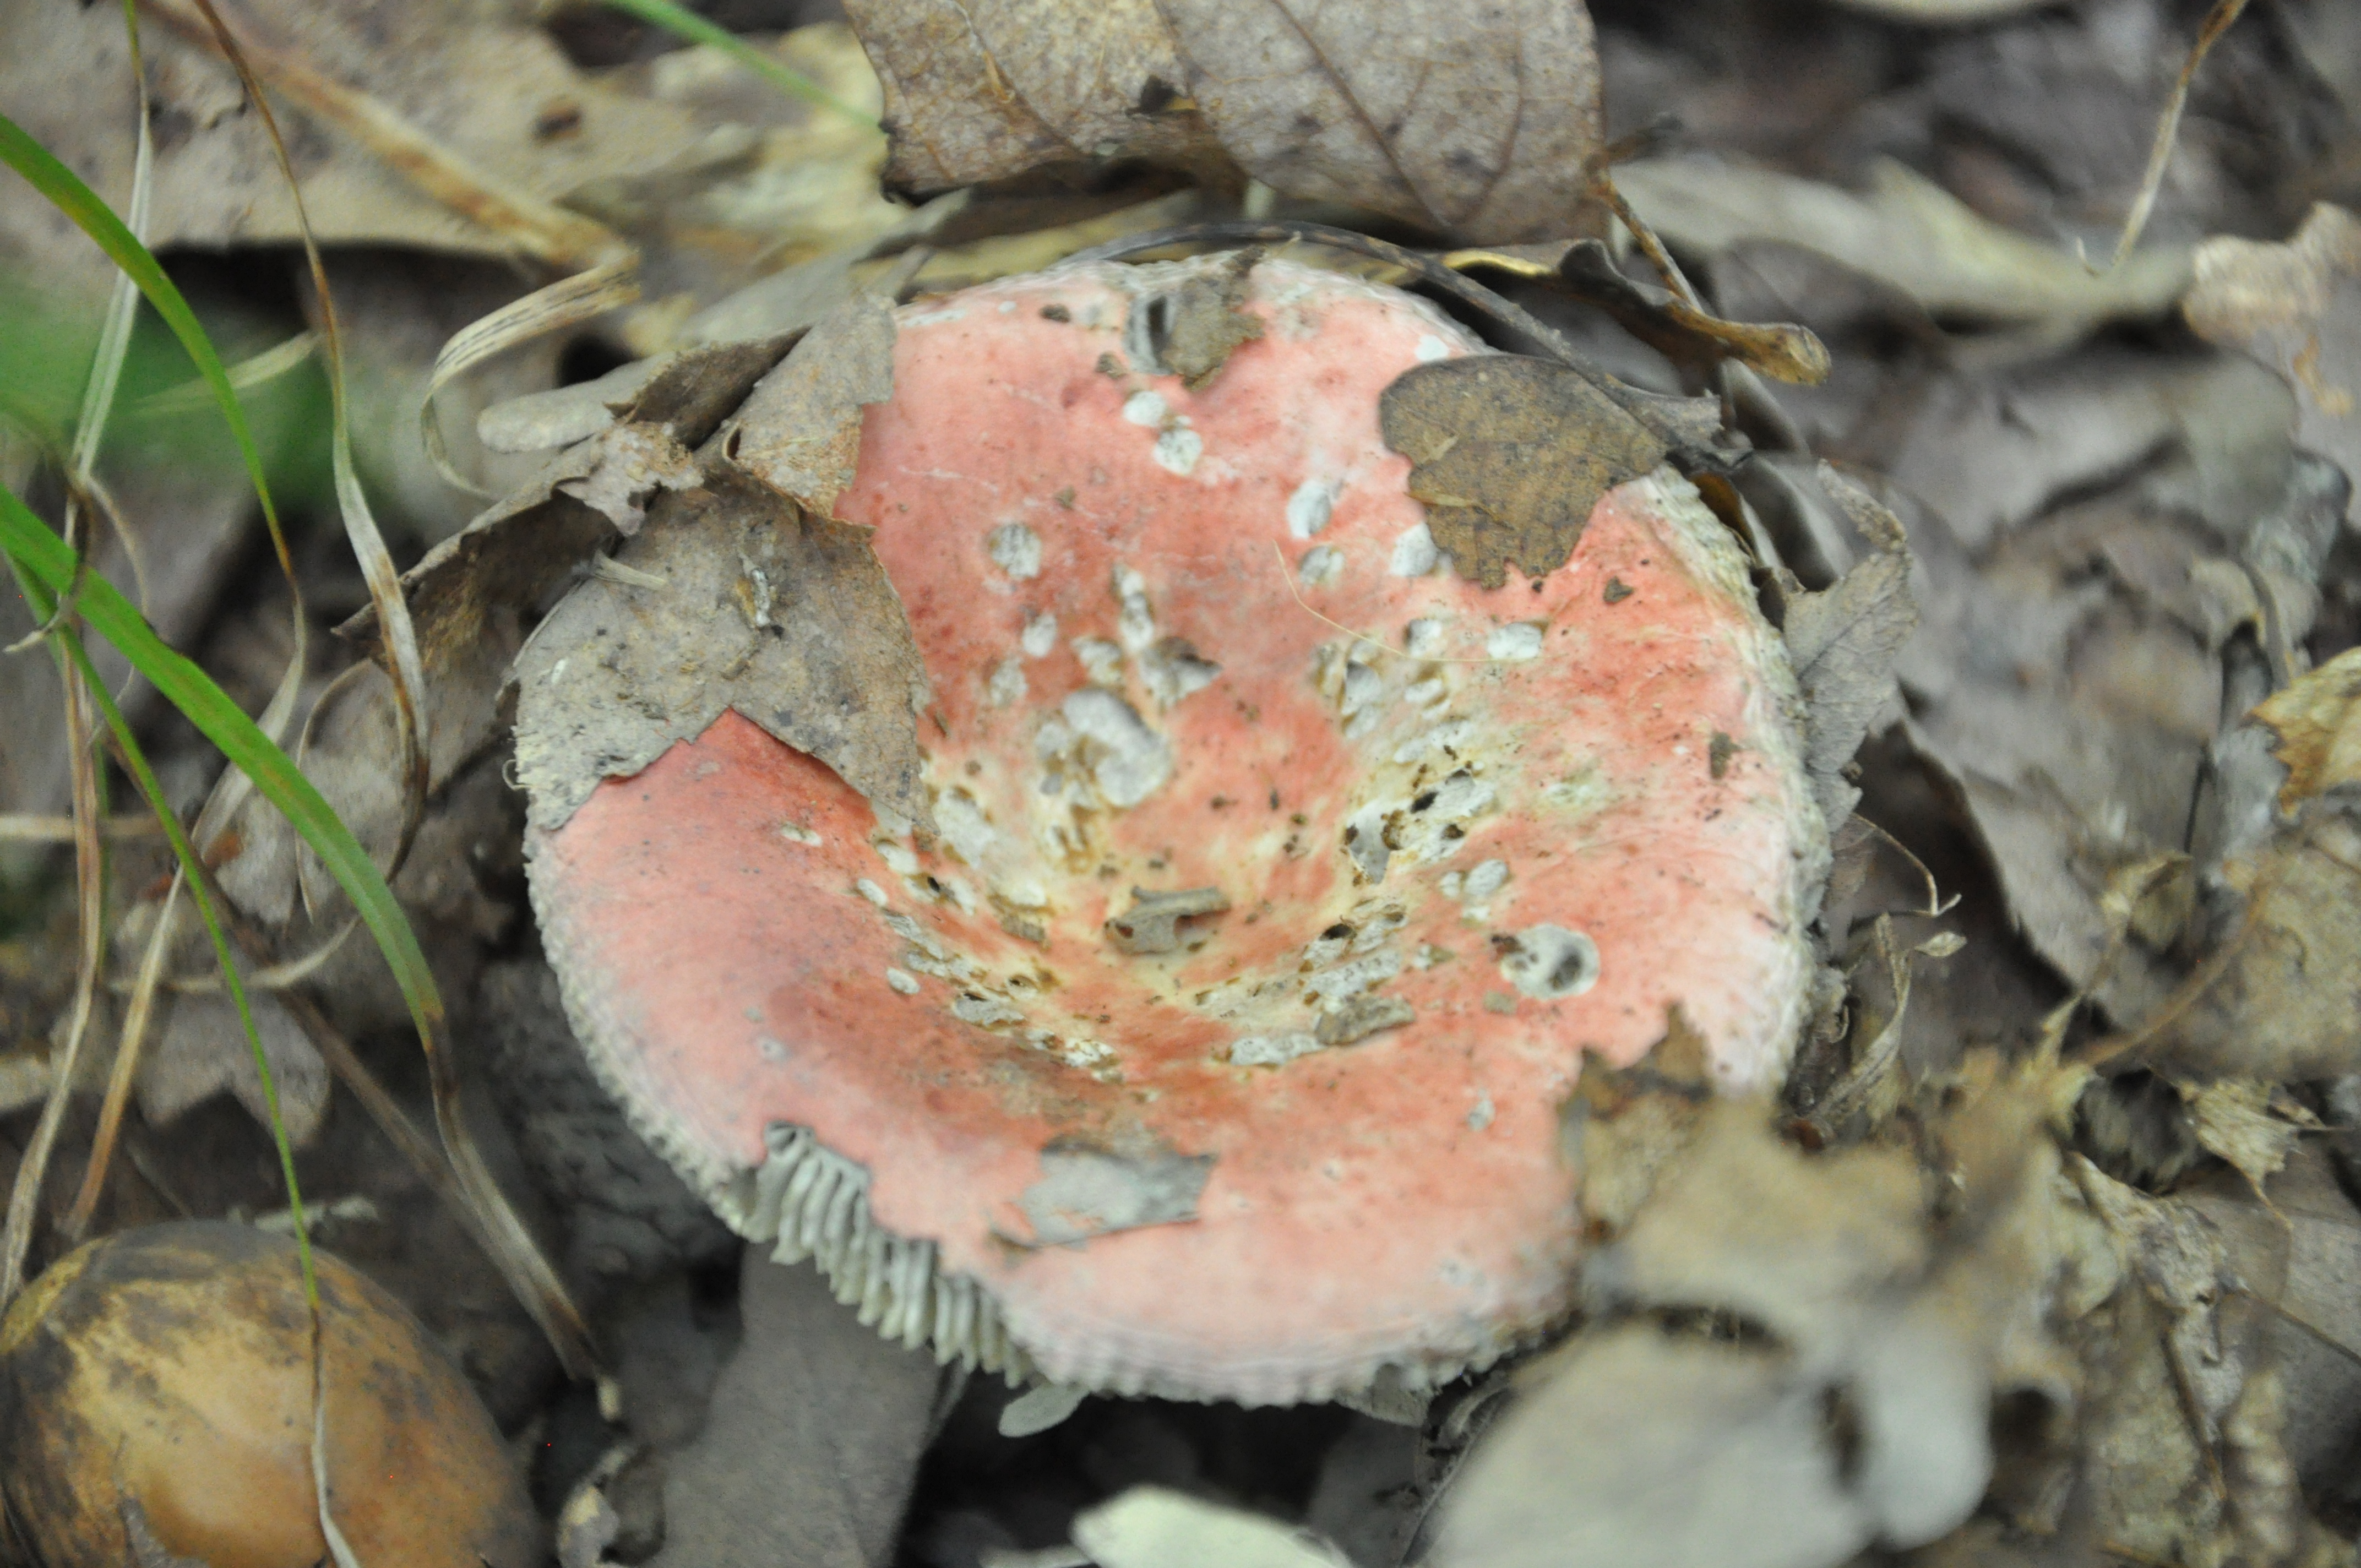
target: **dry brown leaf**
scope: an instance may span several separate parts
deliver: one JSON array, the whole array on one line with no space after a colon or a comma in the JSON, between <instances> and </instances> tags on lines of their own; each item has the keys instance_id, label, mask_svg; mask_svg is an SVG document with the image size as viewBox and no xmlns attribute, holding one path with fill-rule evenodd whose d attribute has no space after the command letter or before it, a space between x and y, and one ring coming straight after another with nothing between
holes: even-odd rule
<instances>
[{"instance_id":1,"label":"dry brown leaf","mask_svg":"<svg viewBox=\"0 0 2361 1568\"><path fill-rule=\"evenodd\" d=\"M838 494L851 481L859 453L862 407L891 398L895 326L892 303L874 295L860 294L824 315L781 363L757 383L720 434L720 449L744 471L821 519L831 515Z\"/></svg>"},{"instance_id":2,"label":"dry brown leaf","mask_svg":"<svg viewBox=\"0 0 2361 1568\"><path fill-rule=\"evenodd\" d=\"M2304 1129L2298 1124L2271 1114L2273 1095L2269 1086L2250 1079L2225 1079L2185 1091L2196 1136L2204 1148L2235 1167L2259 1193L2268 1180L2284 1167Z\"/></svg>"},{"instance_id":3,"label":"dry brown leaf","mask_svg":"<svg viewBox=\"0 0 2361 1568\"><path fill-rule=\"evenodd\" d=\"M219 1092L231 1091L258 1124L270 1125L273 1109L264 1094L243 1024L226 997L197 994L173 1000L166 1025L147 1048L137 1082L141 1114L153 1125L162 1126ZM332 1082L327 1068L303 1032L271 995L265 993L249 998L256 1032L270 1068L279 1113L291 1143L304 1146L316 1135L327 1107Z\"/></svg>"},{"instance_id":4,"label":"dry brown leaf","mask_svg":"<svg viewBox=\"0 0 2361 1568\"><path fill-rule=\"evenodd\" d=\"M1490 588L1503 586L1510 565L1535 578L1554 571L1568 560L1599 498L1610 488L1652 470L1667 455L1665 443L1576 369L1549 360L1487 355L1421 365L1399 377L1380 397L1380 418L1388 444L1412 459L1409 492L1426 505L1432 535L1460 574Z\"/></svg>"},{"instance_id":5,"label":"dry brown leaf","mask_svg":"<svg viewBox=\"0 0 2361 1568\"><path fill-rule=\"evenodd\" d=\"M1894 938L1893 916L1880 914L1848 959L1850 988L1850 1024L1842 1075L1806 1099L1791 1080L1789 1098L1807 1109L1807 1124L1822 1140L1835 1137L1856 1112L1866 1112L1870 1127L1879 1126L1903 1102L1910 1086L1909 1077L1901 1069L1915 958L1946 959L1959 951L1965 942L1956 932L1942 931L1915 945L1905 946Z\"/></svg>"},{"instance_id":6,"label":"dry brown leaf","mask_svg":"<svg viewBox=\"0 0 2361 1568\"><path fill-rule=\"evenodd\" d=\"M553 388L494 402L478 413L476 422L478 439L489 451L505 454L526 454L567 448L612 428L620 413L631 406L642 388L675 356L667 355L631 361L591 380Z\"/></svg>"},{"instance_id":7,"label":"dry brown leaf","mask_svg":"<svg viewBox=\"0 0 2361 1568\"><path fill-rule=\"evenodd\" d=\"M2192 256L2193 282L2180 303L2191 329L2211 342L2240 347L2259 334L2278 330L2315 331L2344 276L2361 275L2361 220L2342 207L2318 202L2289 241L2274 244L2220 235L2200 244Z\"/></svg>"},{"instance_id":8,"label":"dry brown leaf","mask_svg":"<svg viewBox=\"0 0 2361 1568\"><path fill-rule=\"evenodd\" d=\"M1217 276L1191 275L1158 302L1149 321L1149 334L1163 369L1180 375L1190 390L1199 390L1213 379L1234 349L1265 335L1263 319L1243 308L1249 295L1248 278L1264 253L1258 247L1231 253Z\"/></svg>"},{"instance_id":9,"label":"dry brown leaf","mask_svg":"<svg viewBox=\"0 0 2361 1568\"><path fill-rule=\"evenodd\" d=\"M2281 810L2293 811L2305 800L2338 786L2361 782L2361 648L2348 650L2323 665L2301 675L2253 709L2252 718L2268 728L2277 738L2271 752L2287 768L2287 777L2278 795Z\"/></svg>"},{"instance_id":10,"label":"dry brown leaf","mask_svg":"<svg viewBox=\"0 0 2361 1568\"><path fill-rule=\"evenodd\" d=\"M1587 162L1602 140L1596 47L1588 14L1576 0L1492 0L1484 5L1373 0L1159 0L1187 75L1184 85L1228 153L1253 176L1286 194L1345 203L1405 218L1434 232L1497 242L1558 237L1580 232Z\"/></svg>"},{"instance_id":11,"label":"dry brown leaf","mask_svg":"<svg viewBox=\"0 0 2361 1568\"><path fill-rule=\"evenodd\" d=\"M1553 1363L1554 1377L1497 1423L1447 1497L1443 1541L1429 1560L1439 1568L1820 1568L1844 1561L1873 1539L1874 1528L1844 1487L1826 1439L1820 1388L1788 1376L1778 1355L1747 1346L1669 1338L1649 1324L1635 1324L1587 1335Z\"/></svg>"},{"instance_id":12,"label":"dry brown leaf","mask_svg":"<svg viewBox=\"0 0 2361 1568\"><path fill-rule=\"evenodd\" d=\"M1676 363L1708 368L1723 358L1733 358L1775 379L1791 384L1815 385L1826 379L1832 366L1826 345L1807 329L1792 324L1738 323L1710 314L1659 287L1636 281L1617 267L1603 242L1588 238L1567 247L1554 271L1567 291L1608 312L1620 324Z\"/></svg>"},{"instance_id":13,"label":"dry brown leaf","mask_svg":"<svg viewBox=\"0 0 2361 1568\"><path fill-rule=\"evenodd\" d=\"M1862 1147L1814 1158L1775 1138L1761 1104L1724 1100L1705 1111L1693 1143L1662 1179L1623 1238L1585 1271L1584 1288L1600 1303L1638 1301L1730 1310L1769 1329L1817 1365L1839 1354L1876 1293L1923 1273L1929 1246L1916 1163L1906 1154Z\"/></svg>"},{"instance_id":14,"label":"dry brown leaf","mask_svg":"<svg viewBox=\"0 0 2361 1568\"><path fill-rule=\"evenodd\" d=\"M1617 167L1616 182L1638 214L1669 243L1685 251L1715 256L1749 242L1770 241L1817 253L1902 291L1929 313L2033 328L2053 341L2069 341L2104 321L2160 315L2187 287L2191 264L2186 249L2151 247L2112 271L2095 271L2082 258L1995 225L1931 182L1894 162L1875 163L1865 194L1773 171L1686 159L1645 159Z\"/></svg>"},{"instance_id":15,"label":"dry brown leaf","mask_svg":"<svg viewBox=\"0 0 2361 1568\"><path fill-rule=\"evenodd\" d=\"M2294 1163L2264 1197L2239 1177L2162 1199L2114 1182L2078 1157L2070 1168L2092 1211L2113 1236L2135 1288L2118 1292L2083 1323L2086 1398L2075 1434L2093 1541L2119 1557L2208 1564L2231 1561L2294 1565L2350 1561L2310 1517L2297 1484L2294 1443L2312 1455L2312 1473L2326 1479L2348 1448L2355 1370L2332 1336L2354 1332L2348 1284L2320 1289L2323 1267L2348 1266L2361 1248L2355 1214L2316 1157ZM2312 1327L2306 1315L2325 1317L2329 1329ZM2329 1392L2329 1409L2309 1396Z\"/></svg>"},{"instance_id":16,"label":"dry brown leaf","mask_svg":"<svg viewBox=\"0 0 2361 1568\"><path fill-rule=\"evenodd\" d=\"M2347 787L2308 800L2251 865L2224 868L2243 883L2246 908L2236 929L2139 1032L2104 1050L2200 1080L2227 1075L2286 1083L2361 1072L2361 791Z\"/></svg>"},{"instance_id":17,"label":"dry brown leaf","mask_svg":"<svg viewBox=\"0 0 2361 1568\"><path fill-rule=\"evenodd\" d=\"M2140 920L2127 944L2102 903L2117 875L2163 851L2185 850L2202 777L2222 777L2224 719L2244 707L2224 674L2250 635L2268 651L2308 634L2318 600L2317 577L2338 535L2345 487L2326 464L2289 454L2285 423L2257 422L2248 434L2198 459L2156 447L2135 486L2053 506L2041 520L1969 555L1960 539L1923 512L1915 514L1911 540L1924 576L1921 629L1900 661L1913 745L1953 780L1999 874L2011 918L2043 959L2126 1025L2147 1016L2170 994L2179 974L2160 961L2170 925ZM2285 413L2284 392L2264 370L2233 359L2215 360L2231 371L2219 389L2227 422L2243 418L2232 394ZM2060 402L2043 417L2063 428L2076 406L2103 407L2095 387L2085 406ZM2222 439L2222 420L2191 423L2191 441ZM2008 449L1986 448L1989 460L2008 477ZM2129 376L2110 370L2100 384L2131 384ZM2041 481L2046 491L2079 463Z\"/></svg>"},{"instance_id":18,"label":"dry brown leaf","mask_svg":"<svg viewBox=\"0 0 2361 1568\"><path fill-rule=\"evenodd\" d=\"M856 1306L838 1302L813 1265L781 1266L749 1247L738 1288L744 1335L719 1379L703 1431L665 1464L663 1550L652 1560L658 1568L771 1568L787 1563L862 1568L891 1563L901 1519L950 1373L927 1355L880 1337L859 1321Z\"/></svg>"},{"instance_id":19,"label":"dry brown leaf","mask_svg":"<svg viewBox=\"0 0 2361 1568\"><path fill-rule=\"evenodd\" d=\"M231 30L260 48L281 49L373 94L432 139L494 178L546 201L620 172L656 170L693 147L708 129L682 109L621 94L577 71L541 28L457 15L454 6L362 0L330 5L247 0L219 5ZM216 55L164 27L142 31L159 121L180 128L158 140L154 214L147 238L152 248L288 243L296 237L293 207L257 116L244 110L236 76ZM100 194L119 203L130 184L129 60L121 14L9 6L0 18L0 75L13 118L76 167ZM290 141L312 226L321 244L402 244L488 256L509 254L511 242L425 195L402 175L340 134L306 126ZM0 234L20 233L17 202L39 200L20 185L4 194ZM123 104L120 115L91 112L94 104Z\"/></svg>"},{"instance_id":20,"label":"dry brown leaf","mask_svg":"<svg viewBox=\"0 0 2361 1568\"><path fill-rule=\"evenodd\" d=\"M549 615L518 659L517 773L532 795L532 820L545 830L560 827L605 777L636 773L676 740L699 735L727 707L827 764L884 811L930 826L915 727L927 699L927 679L899 598L870 549L865 530L805 513L763 483L724 468L703 488L668 493L653 508L646 526L617 554L633 581L588 580Z\"/></svg>"},{"instance_id":21,"label":"dry brown leaf","mask_svg":"<svg viewBox=\"0 0 2361 1568\"><path fill-rule=\"evenodd\" d=\"M1844 510L1876 553L1855 565L1827 591L1789 593L1783 632L1808 711L1805 762L1827 821L1839 825L1849 817L1861 794L1842 774L1878 716L1896 700L1894 672L1899 654L1918 625L1918 610L1910 587L1912 562L1900 522L1865 493L1823 463L1820 485Z\"/></svg>"},{"instance_id":22,"label":"dry brown leaf","mask_svg":"<svg viewBox=\"0 0 2361 1568\"><path fill-rule=\"evenodd\" d=\"M892 147L885 177L890 185L927 192L1000 179L1037 167L1127 155L1179 163L1222 161L1217 146L1181 84L1184 72L1153 0L1123 0L1080 8L1050 0L991 0L963 5L949 0L851 0L845 9L882 80Z\"/></svg>"},{"instance_id":23,"label":"dry brown leaf","mask_svg":"<svg viewBox=\"0 0 2361 1568\"><path fill-rule=\"evenodd\" d=\"M2294 389L2301 412L2296 436L2303 445L2337 462L2350 476L2361 470L2361 219L2344 208L2319 203L2287 243L2268 244L2224 236L2205 240L2196 250L2196 278L2181 304L2191 328L2211 341L2246 352L2284 378Z\"/></svg>"},{"instance_id":24,"label":"dry brown leaf","mask_svg":"<svg viewBox=\"0 0 2361 1568\"><path fill-rule=\"evenodd\" d=\"M1716 1100L1702 1040L1675 1011L1669 1018L1666 1035L1638 1065L1616 1070L1595 1061L1587 1065L1561 1117L1561 1141L1566 1158L1582 1171L1581 1207L1589 1235L1598 1241L1624 1233L1663 1175L1695 1135L1699 1117Z\"/></svg>"},{"instance_id":25,"label":"dry brown leaf","mask_svg":"<svg viewBox=\"0 0 2361 1568\"><path fill-rule=\"evenodd\" d=\"M629 397L593 405L618 422L551 461L535 479L475 519L467 528L431 551L402 578L435 706L435 744L442 747L446 730L475 737L489 735L496 721L497 698L522 638L523 622L575 570L636 522L648 493L693 482L678 454L705 444L758 379L780 360L792 340L780 336L685 351L658 364ZM367 610L338 630L374 649L375 616Z\"/></svg>"},{"instance_id":26,"label":"dry brown leaf","mask_svg":"<svg viewBox=\"0 0 2361 1568\"><path fill-rule=\"evenodd\" d=\"M1938 1118L1941 1187L1957 1195L1938 1222L1918 1161L1897 1150L1857 1149L1815 1158L1778 1141L1763 1106L1724 1101L1706 1109L1620 1242L1600 1254L1585 1278L1594 1310L1644 1310L1656 1322L1602 1321L1521 1374L1519 1401L1487 1434L1447 1494L1438 1565L1562 1568L1711 1563L1731 1568L1820 1568L1875 1542L1915 1546L1956 1527L1978 1502L1992 1465L1986 1422L1993 1390L2034 1387L2059 1398L2070 1378L2046 1332L2045 1311L2070 1246L2045 1124L2058 1097L2049 1070L1986 1074L1962 1108Z\"/></svg>"},{"instance_id":27,"label":"dry brown leaf","mask_svg":"<svg viewBox=\"0 0 2361 1568\"><path fill-rule=\"evenodd\" d=\"M1039 0L851 0L847 9L885 84L887 119L895 136L888 181L921 191L1009 177L1040 166L1132 157L1209 172L1229 162L1287 195L1351 203L1468 239L1504 242L1569 235L1580 229L1586 161L1600 142L1598 66L1588 15L1573 0L1502 0L1479 7L1353 0L1126 0L1080 9Z\"/></svg>"}]
</instances>

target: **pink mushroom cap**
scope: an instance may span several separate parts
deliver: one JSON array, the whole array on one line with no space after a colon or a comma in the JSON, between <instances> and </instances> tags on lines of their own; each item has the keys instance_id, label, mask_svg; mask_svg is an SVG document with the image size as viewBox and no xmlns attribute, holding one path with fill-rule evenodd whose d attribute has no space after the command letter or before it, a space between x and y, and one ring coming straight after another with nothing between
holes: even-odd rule
<instances>
[{"instance_id":1,"label":"pink mushroom cap","mask_svg":"<svg viewBox=\"0 0 2361 1568\"><path fill-rule=\"evenodd\" d=\"M1410 294L1281 261L1256 266L1243 305L1264 328L1194 389L1157 367L1152 302L1220 258L1161 266L1068 268L918 303L899 313L892 400L868 408L840 520L866 525L913 628L935 696L920 733L936 833L880 815L825 766L731 713L529 839L541 927L589 1057L645 1131L743 1231L819 1260L884 1332L951 1355L1091 1387L1267 1404L1348 1394L1387 1376L1420 1387L1489 1361L1565 1315L1582 1241L1582 1175L1562 1146L1561 1115L1587 1056L1628 1067L1681 1025L1730 1091L1774 1085L1801 1019L1826 833L1800 768L1795 687L1732 540L1668 467L1609 492L1562 569L1490 591L1451 573L1379 430L1379 394L1418 363L1488 350Z\"/></svg>"}]
</instances>

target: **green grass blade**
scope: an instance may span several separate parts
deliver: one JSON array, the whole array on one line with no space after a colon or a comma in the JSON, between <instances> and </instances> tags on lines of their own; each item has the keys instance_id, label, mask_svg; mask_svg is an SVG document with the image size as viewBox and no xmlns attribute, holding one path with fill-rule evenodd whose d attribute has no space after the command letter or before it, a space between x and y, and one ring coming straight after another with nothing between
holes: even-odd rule
<instances>
[{"instance_id":1,"label":"green grass blade","mask_svg":"<svg viewBox=\"0 0 2361 1568\"><path fill-rule=\"evenodd\" d=\"M689 40L719 49L790 95L844 116L867 128L877 128L875 118L831 95L816 82L733 33L669 0L603 0L608 6Z\"/></svg>"},{"instance_id":2,"label":"green grass blade","mask_svg":"<svg viewBox=\"0 0 2361 1568\"><path fill-rule=\"evenodd\" d=\"M86 233L137 286L188 352L228 422L276 543L281 532L259 451L223 364L188 303L148 249L105 203L71 170L4 114L0 115L0 159Z\"/></svg>"},{"instance_id":3,"label":"green grass blade","mask_svg":"<svg viewBox=\"0 0 2361 1568\"><path fill-rule=\"evenodd\" d=\"M286 1131L276 1085L246 991L192 840L171 810L164 790L70 622L53 633L80 672L137 784L166 832L200 917L211 938L222 973L254 1059L290 1203L305 1297L316 1314L319 1305L318 1286L291 1144ZM46 618L55 608L56 599L42 583L25 576L26 563L12 551L10 557L30 608ZM1 490L0 512L21 507L13 495ZM85 597L90 584L104 579L85 579Z\"/></svg>"},{"instance_id":4,"label":"green grass blade","mask_svg":"<svg viewBox=\"0 0 2361 1568\"><path fill-rule=\"evenodd\" d=\"M90 626L115 645L281 812L346 893L385 955L422 1034L429 1031L444 1018L443 1005L417 938L388 884L363 847L285 752L194 663L166 645L122 593L95 574L88 574L82 586L79 610ZM0 488L0 549L23 566L32 581L50 595L63 592L74 575L73 552L14 494Z\"/></svg>"}]
</instances>

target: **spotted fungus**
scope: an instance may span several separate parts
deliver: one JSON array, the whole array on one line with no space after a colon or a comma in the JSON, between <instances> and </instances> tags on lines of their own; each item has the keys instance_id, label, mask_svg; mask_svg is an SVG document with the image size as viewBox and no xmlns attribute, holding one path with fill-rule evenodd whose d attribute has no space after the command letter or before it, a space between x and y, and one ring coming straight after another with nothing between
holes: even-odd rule
<instances>
[{"instance_id":1,"label":"spotted fungus","mask_svg":"<svg viewBox=\"0 0 2361 1568\"><path fill-rule=\"evenodd\" d=\"M1826 833L1799 768L1795 687L1726 530L1669 466L1618 483L1567 537L1570 559L1490 588L1455 572L1380 426L1379 398L1406 370L1489 350L1410 294L1285 262L1217 258L1169 265L1073 267L919 302L897 313L889 396L866 409L834 519L863 528L907 618L928 689L843 694L838 707L920 713L912 791L895 806L775 735L794 693L726 707L643 762L550 740L583 718L569 688L654 624L696 626L703 642L668 665L688 685L730 675L774 630L746 616L753 536L729 535L723 594L667 563L665 536L711 525L656 515L620 555L669 587L588 580L544 626L520 665L519 765L533 796L528 852L543 935L588 1055L643 1131L743 1234L819 1264L879 1331L946 1357L1091 1387L1266 1404L1348 1395L1384 1378L1418 1387L1497 1358L1565 1313L1583 1234L1582 1180L1560 1121L1586 1058L1630 1067L1677 1027L1730 1091L1775 1082L1799 1025ZM1170 345L1211 339L1221 352L1178 367ZM1228 331L1175 316L1228 311Z\"/></svg>"}]
</instances>

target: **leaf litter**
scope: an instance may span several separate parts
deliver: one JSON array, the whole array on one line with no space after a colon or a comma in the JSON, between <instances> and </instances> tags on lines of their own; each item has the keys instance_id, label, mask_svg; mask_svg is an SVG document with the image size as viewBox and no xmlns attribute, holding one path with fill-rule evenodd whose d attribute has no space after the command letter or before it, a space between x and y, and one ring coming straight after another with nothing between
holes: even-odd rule
<instances>
[{"instance_id":1,"label":"leaf litter","mask_svg":"<svg viewBox=\"0 0 2361 1568\"><path fill-rule=\"evenodd\" d=\"M730 70L683 50L615 69L564 63L534 26L414 12L401 70L324 20L253 5L301 54L539 199L564 197L642 252L653 295L594 331L614 372L555 387L556 353L521 357L479 423L485 448L542 467L415 566L405 578L434 710L430 806L400 891L491 1030L526 1007L484 959L525 930L498 866L516 827L500 773L611 745L616 773L739 705L886 804L910 804L926 692L890 583L829 509L878 377L879 302L1200 216L1264 226L1219 240L1315 256L1304 222L1406 222L1426 241L1458 241L1547 337L1499 329L1504 348L1597 347L1614 384L1537 358L1488 364L1552 391L1453 402L1433 366L1398 388L1417 492L1460 572L1499 586L1562 563L1598 488L1674 460L1744 533L1807 700L1806 763L1849 868L1819 944L1825 973L1783 1106L1718 1104L1683 1056L1678 1017L1649 1065L1582 1076L1565 1124L1585 1175L1585 1308L1541 1355L1455 1390L1280 1442L1177 1409L1086 1399L1049 1431L1000 1437L1002 1395L873 1368L808 1386L884 1347L757 1306L787 1271L748 1267L724 1329L645 1294L683 1269L598 1158L535 1157L562 1229L606 1215L571 1257L649 1341L626 1420L656 1440L598 1463L566 1561L661 1560L726 1563L730 1519L791 1516L855 1562L900 1548L930 1563L1337 1560L1296 1532L1314 1491L1349 1493L1347 1454L1395 1455L1400 1527L1351 1536L1357 1560L1839 1562L1863 1549L1971 1563L2070 1551L2190 1563L2341 1562L2352 1508L2361 1226L2338 1181L2355 1021L2352 608L2349 192L2274 193L2308 154L2254 96L2252 21L2198 75L2150 246L2111 272L2088 268L2134 196L2146 123L2081 168L2035 99L2015 168L1970 133L2029 82L2104 42L2096 22L2048 14L1888 44L1924 71L1862 76L1862 26L1828 14L1812 45L1852 101L1799 77L1783 106L1754 60L1601 10L1601 48L1571 6L1439 35L1272 4L1221 18L1143 2L1058 34L1025 7L851 6L884 84L864 85L847 34L795 45L888 108L890 140L738 106ZM268 193L233 235L214 203L259 167L207 55L169 44L157 92L175 110L215 104L164 159L167 215L206 240L271 238ZM368 144L297 140L324 236L480 254L486 231L375 165ZM1701 284L1697 305L1634 272L1584 172L1604 142L1594 69L1617 115L1688 106L1725 155L1618 165L1617 185ZM319 704L305 763L380 853L399 839L398 740L379 676L358 675ZM1748 454L1709 418L1672 434L1634 393L1716 390L1723 363L1809 370L1820 334L1834 370L1766 394L1804 452ZM248 810L220 874L263 923L329 936L344 916L294 843ZM216 998L186 992L142 1078L147 1167L186 1183L177 1146L235 1058L172 1043ZM1132 164L1104 197L978 191L907 217L874 194L880 158L907 190ZM499 129L476 112L500 60L530 60L551 135ZM267 1029L324 1125L343 1103L292 1013ZM685 594L693 630L609 665L571 651L651 624ZM732 1333L746 1334L731 1387L805 1390L713 1405L711 1442L685 1437ZM363 1037L382 1021L333 952L302 975ZM829 194L764 207L762 181L802 151ZM2184 38L2127 0L2108 23L2177 60ZM1170 367L1217 389L1225 316ZM858 723L789 721L811 693L862 696ZM2236 137L2279 161L2261 181L2222 177ZM1257 80L1238 65L1300 48L1311 68ZM1736 39L1777 34L1736 0L1717 13ZM2286 23L2318 59L2314 5ZM835 1346L782 1370L782 1345ZM752 134L705 142L713 114Z\"/></svg>"}]
</instances>

